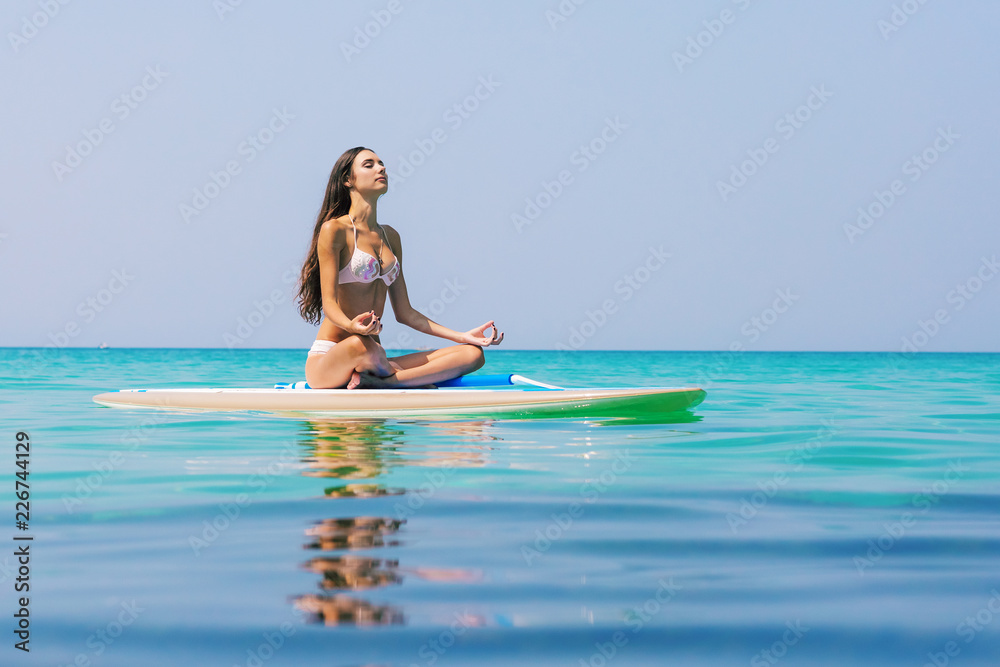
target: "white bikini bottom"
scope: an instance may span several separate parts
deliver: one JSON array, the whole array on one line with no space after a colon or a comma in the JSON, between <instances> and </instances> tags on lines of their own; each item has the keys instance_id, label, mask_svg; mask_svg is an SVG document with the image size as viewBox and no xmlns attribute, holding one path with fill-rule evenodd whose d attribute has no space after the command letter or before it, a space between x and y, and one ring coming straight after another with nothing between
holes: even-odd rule
<instances>
[{"instance_id":1,"label":"white bikini bottom","mask_svg":"<svg viewBox=\"0 0 1000 667\"><path fill-rule=\"evenodd\" d=\"M309 355L318 354L322 355L326 353L336 345L335 341L321 339L317 339L313 344L308 353Z\"/></svg>"}]
</instances>

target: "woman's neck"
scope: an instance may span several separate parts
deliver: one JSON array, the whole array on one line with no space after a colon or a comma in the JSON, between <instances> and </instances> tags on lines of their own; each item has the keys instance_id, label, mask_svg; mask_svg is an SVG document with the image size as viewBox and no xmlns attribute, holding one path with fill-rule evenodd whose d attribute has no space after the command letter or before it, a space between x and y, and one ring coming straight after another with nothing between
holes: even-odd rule
<instances>
[{"instance_id":1,"label":"woman's neck","mask_svg":"<svg viewBox=\"0 0 1000 667\"><path fill-rule=\"evenodd\" d=\"M349 210L349 214L353 219L357 226L370 230L376 228L377 224L377 199L370 201L366 200L355 192L352 192L352 202Z\"/></svg>"}]
</instances>

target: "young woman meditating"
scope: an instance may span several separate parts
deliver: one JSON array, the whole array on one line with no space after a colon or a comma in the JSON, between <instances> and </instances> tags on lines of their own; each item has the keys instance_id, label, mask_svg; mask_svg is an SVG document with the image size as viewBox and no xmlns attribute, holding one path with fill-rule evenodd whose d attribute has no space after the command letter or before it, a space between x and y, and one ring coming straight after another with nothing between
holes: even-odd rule
<instances>
[{"instance_id":1,"label":"young woman meditating","mask_svg":"<svg viewBox=\"0 0 1000 667\"><path fill-rule=\"evenodd\" d=\"M372 150L358 146L343 153L333 168L313 234L310 251L300 274L298 298L300 314L310 323L321 323L317 338L309 352L305 367L306 380L312 388L402 388L432 385L476 370L484 365L483 347L501 343L503 336L492 321L462 334L434 322L410 306L401 264L402 250L399 232L387 225L377 223L377 199L388 191L388 178L384 164ZM387 293L397 321L420 332L454 341L457 345L388 358L378 337ZM492 336L485 336L486 329L492 329Z\"/></svg>"}]
</instances>

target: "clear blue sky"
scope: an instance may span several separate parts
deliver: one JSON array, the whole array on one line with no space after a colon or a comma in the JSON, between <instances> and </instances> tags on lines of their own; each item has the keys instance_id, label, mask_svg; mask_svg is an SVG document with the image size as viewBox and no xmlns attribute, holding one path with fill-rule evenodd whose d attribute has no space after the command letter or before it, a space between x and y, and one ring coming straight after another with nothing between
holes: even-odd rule
<instances>
[{"instance_id":1,"label":"clear blue sky","mask_svg":"<svg viewBox=\"0 0 1000 667\"><path fill-rule=\"evenodd\" d=\"M507 349L796 350L901 350L904 339L926 351L998 351L1000 323L1000 196L998 102L1000 4L981 0L960 3L876 0L811 3L718 0L698 3L586 2L429 3L404 0L351 3L202 0L173 3L14 1L5 6L0 64L5 94L0 229L0 346L309 347L317 329L299 319L292 294L331 167L343 150L361 144L378 151L393 175L378 218L401 231L411 303L445 326L464 331L493 318L505 332ZM387 312L386 346L449 345L398 326Z\"/></svg>"}]
</instances>

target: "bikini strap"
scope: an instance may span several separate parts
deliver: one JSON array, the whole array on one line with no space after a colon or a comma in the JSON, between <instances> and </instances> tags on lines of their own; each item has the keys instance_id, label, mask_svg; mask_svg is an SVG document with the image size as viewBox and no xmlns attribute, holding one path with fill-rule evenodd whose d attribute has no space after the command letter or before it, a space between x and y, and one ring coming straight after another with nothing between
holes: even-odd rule
<instances>
[{"instance_id":1,"label":"bikini strap","mask_svg":"<svg viewBox=\"0 0 1000 667\"><path fill-rule=\"evenodd\" d=\"M352 216L348 213L348 216L352 223L352 226L354 230L355 247L355 251L357 248L357 244L356 246L357 238L357 230Z\"/></svg>"},{"instance_id":2,"label":"bikini strap","mask_svg":"<svg viewBox=\"0 0 1000 667\"><path fill-rule=\"evenodd\" d=\"M387 236L380 226L380 247L378 252L379 256L377 259L381 267L381 256L382 247L387 244ZM357 230L352 216L348 212L348 216L352 223L352 227L354 228L355 252L357 252ZM390 252L392 250L390 244ZM393 251L393 255L395 258L395 254Z\"/></svg>"}]
</instances>

